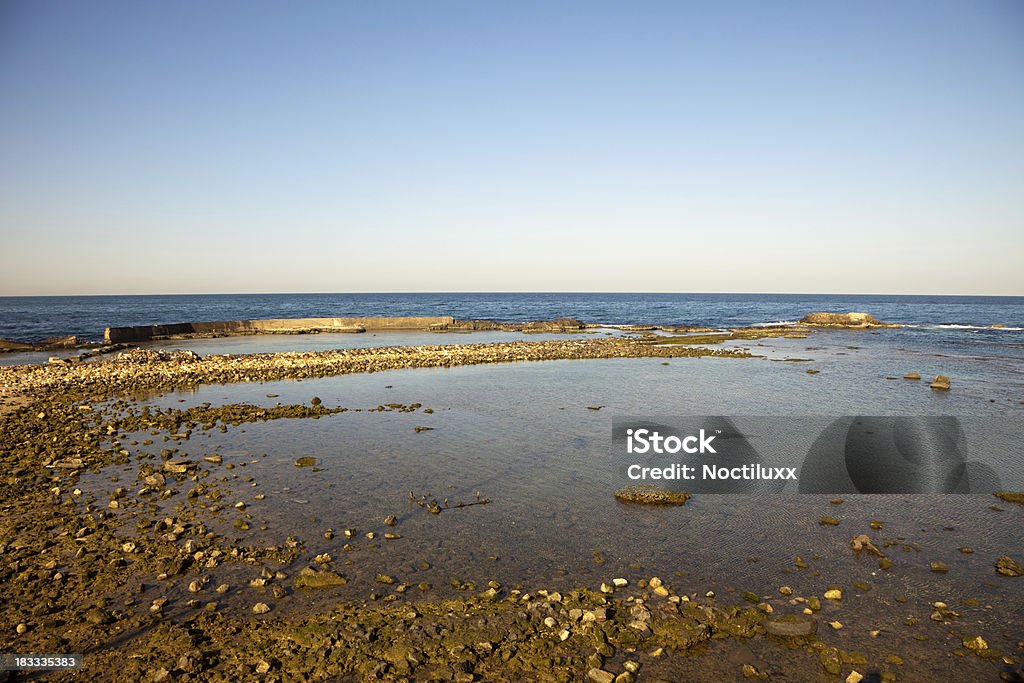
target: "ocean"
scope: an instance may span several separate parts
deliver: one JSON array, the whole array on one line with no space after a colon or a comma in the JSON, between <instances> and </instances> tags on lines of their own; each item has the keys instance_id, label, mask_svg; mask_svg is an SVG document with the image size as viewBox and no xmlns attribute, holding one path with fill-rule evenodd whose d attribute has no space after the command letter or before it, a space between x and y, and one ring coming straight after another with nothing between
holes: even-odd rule
<instances>
[{"instance_id":1,"label":"ocean","mask_svg":"<svg viewBox=\"0 0 1024 683\"><path fill-rule=\"evenodd\" d=\"M33 342L52 336L76 335L85 340L102 340L104 327L185 322L304 317L391 316L451 315L459 319L490 319L512 322L568 317L601 324L685 324L718 327L731 327L793 321L812 311L866 311L883 321L953 332L964 330L1004 342L1020 343L1024 338L1024 297L848 295L773 294L556 293L423 293L377 294L338 293L334 294L242 294L113 296L0 297L0 337ZM994 332L984 327L1001 323L1006 329Z\"/></svg>"}]
</instances>

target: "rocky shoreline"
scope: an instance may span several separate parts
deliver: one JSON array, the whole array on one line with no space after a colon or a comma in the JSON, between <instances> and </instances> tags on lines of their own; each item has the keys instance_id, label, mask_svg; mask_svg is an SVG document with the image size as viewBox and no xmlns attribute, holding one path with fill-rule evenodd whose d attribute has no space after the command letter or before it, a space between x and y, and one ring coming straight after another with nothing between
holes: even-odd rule
<instances>
[{"instance_id":1,"label":"rocky shoreline","mask_svg":"<svg viewBox=\"0 0 1024 683\"><path fill-rule=\"evenodd\" d=\"M470 579L452 585L461 598L434 597L430 586L396 572L379 575L370 598L303 613L307 595L341 589L349 579L332 557L311 553L300 536L274 545L243 545L221 528L242 530L260 522L246 504L227 501L216 477L229 466L216 452L181 458L177 446L212 431L236 429L253 422L282 419L315 419L347 410L322 404L274 406L224 405L155 411L119 397L143 389L158 391L214 383L256 382L397 369L566 359L714 357L749 358L748 352L703 346L727 339L790 334L785 330L680 337L607 338L204 357L185 351L130 350L108 359L0 368L0 388L21 400L0 413L0 510L0 582L5 588L0 604L0 652L83 652L90 680L190 681L391 680L455 681L586 680L597 683L676 680L698 662L707 679L764 679L784 672L770 663L784 659L807 680L854 680L874 670L882 681L901 680L901 657L878 662L827 637L822 604L837 614L847 582L839 578L825 594L799 594L783 585L777 595L718 596L693 582L655 577L629 581L611 573L602 584L565 590ZM989 645L993 635L956 622L947 609L937 623L962 633L960 652L974 670L1016 666L1014 656ZM138 481L115 482L108 499L83 493L84 477L104 471L113 462L135 467ZM350 544L371 553L378 543L401 538L389 517L375 530L338 529ZM140 455L139 434L166 442L158 457ZM247 601L248 617L224 611L226 600ZM423 405L395 405L377 409L428 413ZM41 675L45 680L79 680L80 672ZM237 588L217 576L221 570L242 578ZM884 553L886 546L875 526L864 526ZM1011 557L994 571L1015 571Z\"/></svg>"}]
</instances>

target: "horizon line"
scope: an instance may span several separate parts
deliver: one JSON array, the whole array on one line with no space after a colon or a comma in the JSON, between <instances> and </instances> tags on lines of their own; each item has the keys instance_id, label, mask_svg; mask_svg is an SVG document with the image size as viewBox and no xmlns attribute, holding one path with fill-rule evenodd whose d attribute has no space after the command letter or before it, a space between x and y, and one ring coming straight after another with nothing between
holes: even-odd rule
<instances>
[{"instance_id":1,"label":"horizon line","mask_svg":"<svg viewBox=\"0 0 1024 683\"><path fill-rule=\"evenodd\" d=\"M747 295L772 296L832 296L865 297L877 296L890 297L975 297L1002 298L1023 298L1024 294L963 294L870 292L866 293L838 292L791 292L769 291L758 292L742 291L688 291L624 290L577 290L573 291L535 290L423 290L419 291L305 291L193 292L129 293L23 294L0 294L0 299L33 298L144 297L201 296L267 296L344 295L490 295L498 294L527 295L545 294L550 295L578 295L582 294L603 295Z\"/></svg>"}]
</instances>

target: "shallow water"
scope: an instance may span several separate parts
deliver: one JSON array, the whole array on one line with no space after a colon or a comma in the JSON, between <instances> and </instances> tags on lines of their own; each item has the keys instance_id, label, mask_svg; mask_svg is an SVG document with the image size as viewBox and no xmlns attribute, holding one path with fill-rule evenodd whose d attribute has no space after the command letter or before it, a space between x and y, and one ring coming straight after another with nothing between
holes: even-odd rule
<instances>
[{"instance_id":1,"label":"shallow water","mask_svg":"<svg viewBox=\"0 0 1024 683\"><path fill-rule=\"evenodd\" d=\"M225 509L219 531L244 543L275 544L292 534L305 542L309 556L328 551L350 583L326 597L304 598L294 604L314 608L318 600L363 599L381 587L373 578L383 572L414 586L423 580L434 586L428 596L450 593L449 580L556 588L598 584L613 577L662 576L679 591L752 591L779 599L778 587L789 584L798 595L821 594L829 585L842 585L847 595L840 607L826 601L822 617L854 621L857 627L843 632L844 648L876 652L880 645L866 633L879 628L894 634L888 643L922 652L947 652L958 645L952 629L927 622L931 602L947 601L999 648L1012 651L1024 611L1024 596L1015 579L997 576L991 564L1001 555L1021 556L1024 507L1004 504L990 496L847 496L840 506L819 495L696 496L683 508L632 507L615 502L609 456L612 414L867 414L1022 415L1022 382L1018 360L976 359L924 353L864 332L829 332L802 339L773 339L745 344L766 359L679 358L587 360L408 370L297 381L202 387L139 401L170 407L247 402L262 405L305 403L316 395L328 406L369 409L385 403L420 403L434 413L349 412L316 419L280 420L194 434L178 447L191 457L217 452L236 469L213 466L210 480L225 478L227 506L242 500L255 520L250 532L231 529L236 510ZM880 572L876 558L855 556L848 541L859 532L885 543L894 569ZM489 503L431 514L410 500L410 491L455 503L487 498ZM925 383L885 379L911 371L954 376L954 391L934 392ZM389 514L398 516L399 541L380 540ZM121 485L135 477L136 465L110 467L104 475L120 472ZM351 553L342 549L347 526L360 531ZM321 471L293 466L294 459L315 456ZM109 480L93 476L82 481L93 490L111 487ZM819 525L822 514L840 518L839 527ZM948 564L948 574L931 573L929 561ZM159 442L133 451L154 454L167 445ZM923 632L935 640L926 646L908 638ZM902 622L913 614L925 622L912 630ZM813 363L771 362L794 357L813 358ZM968 597L981 601L977 608L958 607ZM794 567L796 554L811 564L807 570ZM870 592L852 587L854 579L868 582ZM881 532L869 529L870 519L884 522ZM379 534L376 544L365 540L367 530ZM332 541L322 536L329 527L337 534Z\"/></svg>"}]
</instances>

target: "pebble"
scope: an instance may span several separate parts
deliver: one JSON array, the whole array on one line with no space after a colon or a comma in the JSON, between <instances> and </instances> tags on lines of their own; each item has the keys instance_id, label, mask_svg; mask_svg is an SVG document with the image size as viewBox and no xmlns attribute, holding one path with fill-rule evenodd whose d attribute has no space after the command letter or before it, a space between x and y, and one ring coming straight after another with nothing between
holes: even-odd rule
<instances>
[{"instance_id":1,"label":"pebble","mask_svg":"<svg viewBox=\"0 0 1024 683\"><path fill-rule=\"evenodd\" d=\"M260 602L253 605L252 610L253 613L258 615L265 614L271 611L270 605Z\"/></svg>"}]
</instances>

